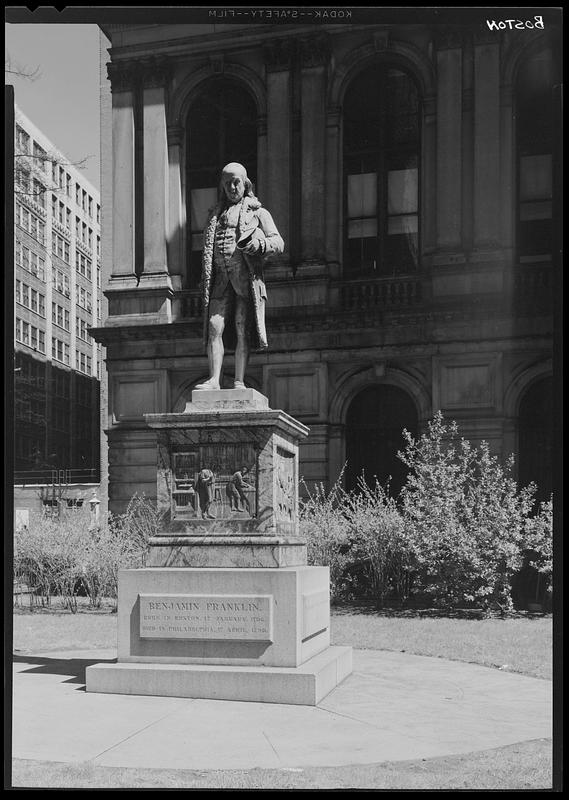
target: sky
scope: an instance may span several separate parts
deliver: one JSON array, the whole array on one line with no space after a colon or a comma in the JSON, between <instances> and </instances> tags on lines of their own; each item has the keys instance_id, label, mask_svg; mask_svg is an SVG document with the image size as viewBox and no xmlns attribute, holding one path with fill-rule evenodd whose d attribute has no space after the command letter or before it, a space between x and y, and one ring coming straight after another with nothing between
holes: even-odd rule
<instances>
[{"instance_id":1,"label":"sky","mask_svg":"<svg viewBox=\"0 0 569 800\"><path fill-rule=\"evenodd\" d=\"M99 72L99 27L93 24L17 24L5 23L5 60L11 60L11 69L22 68L29 72L38 68L39 76L33 81L5 72L5 83L14 85L16 103L23 112L51 141L56 148L72 162L88 157L82 173L96 189L100 191Z\"/></svg>"}]
</instances>

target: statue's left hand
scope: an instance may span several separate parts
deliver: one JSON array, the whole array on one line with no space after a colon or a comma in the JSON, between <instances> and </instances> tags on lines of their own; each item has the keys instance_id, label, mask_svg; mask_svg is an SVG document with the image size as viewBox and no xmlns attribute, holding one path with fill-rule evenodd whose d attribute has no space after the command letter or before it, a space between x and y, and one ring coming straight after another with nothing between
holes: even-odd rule
<instances>
[{"instance_id":1,"label":"statue's left hand","mask_svg":"<svg viewBox=\"0 0 569 800\"><path fill-rule=\"evenodd\" d=\"M249 255L255 254L259 252L260 246L260 241L256 238L252 238L250 242L246 246L243 250L243 252Z\"/></svg>"}]
</instances>

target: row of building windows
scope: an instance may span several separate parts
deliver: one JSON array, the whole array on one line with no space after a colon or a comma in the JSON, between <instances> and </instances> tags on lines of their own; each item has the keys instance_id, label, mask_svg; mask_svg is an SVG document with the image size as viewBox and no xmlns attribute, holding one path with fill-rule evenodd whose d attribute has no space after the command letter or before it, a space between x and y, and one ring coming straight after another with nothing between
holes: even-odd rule
<instances>
[{"instance_id":1,"label":"row of building windows","mask_svg":"<svg viewBox=\"0 0 569 800\"><path fill-rule=\"evenodd\" d=\"M70 230L72 212L56 195L52 195L52 211L53 219Z\"/></svg>"},{"instance_id":2,"label":"row of building windows","mask_svg":"<svg viewBox=\"0 0 569 800\"><path fill-rule=\"evenodd\" d=\"M421 207L421 166L423 111L421 94L415 77L398 65L382 63L362 69L353 80L345 94L342 110L343 148L344 266L351 276L413 272L419 267ZM517 255L520 261L547 260L551 252L553 119L552 112L553 65L550 52L544 51L534 55L521 67L516 80L514 114L517 171L515 187ZM192 246L191 268L199 280L200 267L198 253L202 246L202 234L208 208L216 197L217 163L230 159L233 152L242 153L242 162L250 165L252 178L257 164L256 107L252 96L235 81L221 77L212 79L190 109L188 120L189 175Z\"/></svg>"},{"instance_id":3,"label":"row of building windows","mask_svg":"<svg viewBox=\"0 0 569 800\"><path fill-rule=\"evenodd\" d=\"M84 212L93 220L93 211L95 206L95 213L96 223L100 225L100 205L94 201L94 199L90 196L86 190L81 187L79 183L76 183L75 188L75 197L77 205L81 207Z\"/></svg>"},{"instance_id":4,"label":"row of building windows","mask_svg":"<svg viewBox=\"0 0 569 800\"><path fill-rule=\"evenodd\" d=\"M52 277L52 283L54 290L55 290L66 297L70 297L70 280L68 275L60 269L54 266Z\"/></svg>"},{"instance_id":5,"label":"row of building windows","mask_svg":"<svg viewBox=\"0 0 569 800\"><path fill-rule=\"evenodd\" d=\"M70 345L56 337L52 337L52 358L55 360L70 366ZM92 366L92 357L83 352L76 350L75 355L75 368L80 371L91 376Z\"/></svg>"},{"instance_id":6,"label":"row of building windows","mask_svg":"<svg viewBox=\"0 0 569 800\"><path fill-rule=\"evenodd\" d=\"M17 167L15 175L16 192L26 196L38 204L42 208L46 208L45 187L38 179L31 177L30 172L22 167Z\"/></svg>"},{"instance_id":7,"label":"row of building windows","mask_svg":"<svg viewBox=\"0 0 569 800\"><path fill-rule=\"evenodd\" d=\"M77 285L76 288L76 302L79 307L85 310L90 311L92 310L92 296L91 292L84 287Z\"/></svg>"},{"instance_id":8,"label":"row of building windows","mask_svg":"<svg viewBox=\"0 0 569 800\"><path fill-rule=\"evenodd\" d=\"M65 364L70 365L70 351L69 344L61 340L56 337L52 337L52 358Z\"/></svg>"},{"instance_id":9,"label":"row of building windows","mask_svg":"<svg viewBox=\"0 0 569 800\"><path fill-rule=\"evenodd\" d=\"M46 350L45 337L45 332L26 321L16 317L16 341L22 344L37 350L40 352L45 354Z\"/></svg>"},{"instance_id":10,"label":"row of building windows","mask_svg":"<svg viewBox=\"0 0 569 800\"><path fill-rule=\"evenodd\" d=\"M91 338L88 332L88 327L90 327L92 323L80 317L78 318L77 333L78 337L87 343L91 344Z\"/></svg>"},{"instance_id":11,"label":"row of building windows","mask_svg":"<svg viewBox=\"0 0 569 800\"><path fill-rule=\"evenodd\" d=\"M73 180L70 174L58 163L56 158L52 156L34 140L30 136L20 125L16 125L16 147L21 153L31 156L35 159L36 165L45 174L49 173L48 163L51 163L51 177L54 185L64 191L68 198L72 197ZM88 192L78 183L75 183L75 201L91 219L96 218L96 224L100 224L100 206ZM39 192L37 196L42 196L43 200L41 204L45 208L45 187L38 182ZM22 191L29 192L29 171L27 174L28 188L20 187ZM18 173L16 177L18 183Z\"/></svg>"},{"instance_id":12,"label":"row of building windows","mask_svg":"<svg viewBox=\"0 0 569 800\"><path fill-rule=\"evenodd\" d=\"M89 375L91 374L92 362L92 358L84 353L80 351L76 351L76 368L82 372Z\"/></svg>"},{"instance_id":13,"label":"row of building windows","mask_svg":"<svg viewBox=\"0 0 569 800\"><path fill-rule=\"evenodd\" d=\"M52 252L67 263L70 263L70 244L63 237L52 231Z\"/></svg>"},{"instance_id":14,"label":"row of building windows","mask_svg":"<svg viewBox=\"0 0 569 800\"><path fill-rule=\"evenodd\" d=\"M62 166L61 166L55 162L52 165L52 180L55 186L56 186L66 193L67 197L72 198L72 186L73 182L71 177Z\"/></svg>"},{"instance_id":15,"label":"row of building windows","mask_svg":"<svg viewBox=\"0 0 569 800\"><path fill-rule=\"evenodd\" d=\"M45 223L38 217L20 203L16 202L16 224L36 239L41 244L45 246Z\"/></svg>"},{"instance_id":16,"label":"row of building windows","mask_svg":"<svg viewBox=\"0 0 569 800\"><path fill-rule=\"evenodd\" d=\"M76 234L77 240L83 244L91 250L93 246L93 231L86 223L82 222L80 218L76 216Z\"/></svg>"},{"instance_id":17,"label":"row of building windows","mask_svg":"<svg viewBox=\"0 0 569 800\"><path fill-rule=\"evenodd\" d=\"M52 322L68 332L70 329L70 314L69 310L65 308L54 302L52 302Z\"/></svg>"},{"instance_id":18,"label":"row of building windows","mask_svg":"<svg viewBox=\"0 0 569 800\"><path fill-rule=\"evenodd\" d=\"M90 281L92 277L92 264L91 260L81 253L77 251L76 256L76 268L78 273L82 275Z\"/></svg>"},{"instance_id":19,"label":"row of building windows","mask_svg":"<svg viewBox=\"0 0 569 800\"><path fill-rule=\"evenodd\" d=\"M45 282L45 260L25 246L18 240L16 240L15 251L16 264Z\"/></svg>"},{"instance_id":20,"label":"row of building windows","mask_svg":"<svg viewBox=\"0 0 569 800\"><path fill-rule=\"evenodd\" d=\"M23 282L17 279L16 282L16 290L15 292L16 302L24 306L45 319L45 296L37 290Z\"/></svg>"}]
</instances>

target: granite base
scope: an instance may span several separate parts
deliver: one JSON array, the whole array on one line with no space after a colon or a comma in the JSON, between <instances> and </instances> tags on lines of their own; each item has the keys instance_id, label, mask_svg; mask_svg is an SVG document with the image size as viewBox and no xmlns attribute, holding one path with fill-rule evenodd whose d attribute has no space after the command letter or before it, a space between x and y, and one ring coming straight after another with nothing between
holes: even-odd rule
<instances>
[{"instance_id":1,"label":"granite base","mask_svg":"<svg viewBox=\"0 0 569 800\"><path fill-rule=\"evenodd\" d=\"M253 667L174 664L126 663L92 665L86 668L86 691L99 693L179 697L304 705L316 705L352 672L352 649L348 647L330 647L296 668L278 667Z\"/></svg>"}]
</instances>

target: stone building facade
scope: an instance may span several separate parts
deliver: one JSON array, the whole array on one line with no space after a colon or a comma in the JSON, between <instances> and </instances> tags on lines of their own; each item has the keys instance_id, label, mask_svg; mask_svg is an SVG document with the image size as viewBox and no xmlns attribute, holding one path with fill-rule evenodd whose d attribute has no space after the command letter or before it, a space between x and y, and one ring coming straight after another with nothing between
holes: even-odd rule
<instances>
[{"instance_id":1,"label":"stone building facade","mask_svg":"<svg viewBox=\"0 0 569 800\"><path fill-rule=\"evenodd\" d=\"M155 496L156 435L144 424L143 413L183 411L194 385L207 377L199 291L201 236L207 209L215 200L220 167L232 160L245 164L261 202L269 209L285 241L285 252L267 266L269 350L251 355L247 383L311 428L299 458L306 483L334 483L347 461L343 480L352 487L362 469L397 488L405 478L397 455L403 427L418 434L437 409L458 422L463 435L475 441L487 440L498 455L517 454L520 481L538 480L542 496L552 491L553 303L557 213L556 196L558 45L550 30L496 31L476 27L409 25L120 25L102 25L109 56L102 59L103 174L102 179L104 289L109 313L94 335L106 348L108 399L105 424L108 449L110 509L120 510L136 490Z\"/></svg>"}]
</instances>

